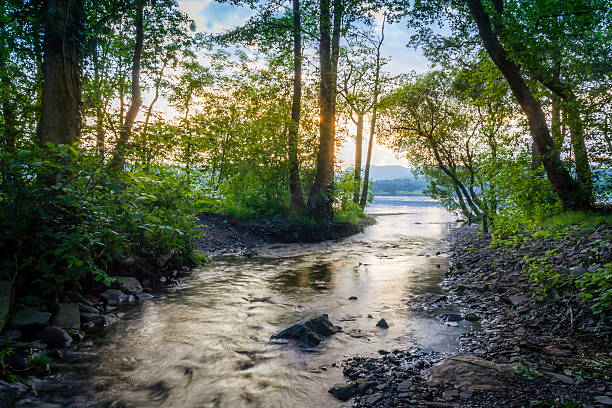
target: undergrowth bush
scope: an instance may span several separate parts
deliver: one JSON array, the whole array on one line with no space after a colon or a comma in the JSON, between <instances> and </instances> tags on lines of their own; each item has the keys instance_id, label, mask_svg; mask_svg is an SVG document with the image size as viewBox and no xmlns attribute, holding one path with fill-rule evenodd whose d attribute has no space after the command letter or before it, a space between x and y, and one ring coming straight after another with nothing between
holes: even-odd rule
<instances>
[{"instance_id":1,"label":"undergrowth bush","mask_svg":"<svg viewBox=\"0 0 612 408\"><path fill-rule=\"evenodd\" d=\"M194 259L192 241L200 232L195 219L194 195L187 176L171 168L135 169L119 172L109 170L99 157L80 151L75 147L59 145L0 154L0 227L3 231L0 240L2 255L0 262L0 279L13 279L18 288L26 286L28 293L44 297L54 294L60 296L64 291L79 289L83 281L90 279L110 284L109 273L114 263L130 255L141 257L153 257L173 251L176 262Z\"/></svg>"}]
</instances>

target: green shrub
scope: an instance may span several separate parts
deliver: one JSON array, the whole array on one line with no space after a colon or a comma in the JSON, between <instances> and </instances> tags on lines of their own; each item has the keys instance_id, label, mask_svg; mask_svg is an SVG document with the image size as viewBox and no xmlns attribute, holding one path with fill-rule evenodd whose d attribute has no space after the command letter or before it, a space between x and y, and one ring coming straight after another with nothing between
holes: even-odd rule
<instances>
[{"instance_id":1,"label":"green shrub","mask_svg":"<svg viewBox=\"0 0 612 408\"><path fill-rule=\"evenodd\" d=\"M80 288L82 281L91 279L110 284L109 273L114 263L129 255L149 257L165 254L174 250L176 263L193 257L193 240L200 232L194 217L196 200L188 177L175 169L159 167L146 171L136 168L122 172L110 171L99 157L80 151L73 147L60 145L1 154L0 159L0 227L3 231L0 241L3 256L0 260L0 279L15 279L18 287L28 286L28 294L44 297Z\"/></svg>"}]
</instances>

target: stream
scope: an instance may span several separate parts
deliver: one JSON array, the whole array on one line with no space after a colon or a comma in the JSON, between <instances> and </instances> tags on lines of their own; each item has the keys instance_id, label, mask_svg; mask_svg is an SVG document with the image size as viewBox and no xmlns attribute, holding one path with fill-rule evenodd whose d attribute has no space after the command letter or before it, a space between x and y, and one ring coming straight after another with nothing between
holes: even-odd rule
<instances>
[{"instance_id":1,"label":"stream","mask_svg":"<svg viewBox=\"0 0 612 408\"><path fill-rule=\"evenodd\" d=\"M257 248L252 258L220 257L194 271L183 283L140 305L122 310L123 318L94 340L96 357L79 369L89 377L97 401L104 401L106 406L139 407L337 407L344 406L327 392L333 384L345 381L336 363L355 354L374 355L381 349L405 348L418 344L437 351L450 352L457 348L457 337L467 326L447 327L434 315L409 310L404 303L407 297L427 292L442 293L438 285L443 278L448 262L442 240L453 227L454 216L426 197L377 197L368 211L378 219L362 233L343 240L312 244L275 244ZM285 341L270 342L270 336L298 321L324 314L344 330L310 350ZM376 322L383 316L390 326L387 330L376 327Z\"/></svg>"}]
</instances>

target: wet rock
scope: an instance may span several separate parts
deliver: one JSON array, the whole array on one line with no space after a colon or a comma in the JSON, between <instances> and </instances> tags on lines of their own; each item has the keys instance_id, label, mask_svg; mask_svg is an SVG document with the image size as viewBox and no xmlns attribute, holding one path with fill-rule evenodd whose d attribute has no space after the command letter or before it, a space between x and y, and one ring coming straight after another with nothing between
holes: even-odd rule
<instances>
[{"instance_id":1,"label":"wet rock","mask_svg":"<svg viewBox=\"0 0 612 408\"><path fill-rule=\"evenodd\" d=\"M59 309L55 324L60 327L70 329L74 329L78 330L80 327L80 312L79 308L76 304L70 303L59 303Z\"/></svg>"},{"instance_id":2,"label":"wet rock","mask_svg":"<svg viewBox=\"0 0 612 408\"><path fill-rule=\"evenodd\" d=\"M478 357L467 355L463 355L450 358L443 360L429 369L430 381L433 384L451 384L456 388L464 390L493 390L507 385L514 380L514 372L511 366L503 364L498 364Z\"/></svg>"},{"instance_id":3,"label":"wet rock","mask_svg":"<svg viewBox=\"0 0 612 408\"><path fill-rule=\"evenodd\" d=\"M115 278L121 289L121 290L130 294L137 294L142 292L142 287L140 283L136 278L132 277L115 277Z\"/></svg>"},{"instance_id":4,"label":"wet rock","mask_svg":"<svg viewBox=\"0 0 612 408\"><path fill-rule=\"evenodd\" d=\"M127 295L120 290L114 289L108 289L100 295L106 300L107 304L112 305L117 305L121 304L126 301L127 297Z\"/></svg>"},{"instance_id":5,"label":"wet rock","mask_svg":"<svg viewBox=\"0 0 612 408\"><path fill-rule=\"evenodd\" d=\"M4 327L7 322L12 302L13 294L13 285L11 281L0 281L0 331L1 333Z\"/></svg>"},{"instance_id":6,"label":"wet rock","mask_svg":"<svg viewBox=\"0 0 612 408\"><path fill-rule=\"evenodd\" d=\"M350 384L335 384L328 392L330 393L336 398L342 401L346 401L355 395L356 389L354 385Z\"/></svg>"},{"instance_id":7,"label":"wet rock","mask_svg":"<svg viewBox=\"0 0 612 408\"><path fill-rule=\"evenodd\" d=\"M86 305L80 304L79 307L80 312L83 313L95 313L95 314L99 313L99 310L96 308L90 305L84 304Z\"/></svg>"},{"instance_id":8,"label":"wet rock","mask_svg":"<svg viewBox=\"0 0 612 408\"><path fill-rule=\"evenodd\" d=\"M28 307L16 311L10 322L10 326L14 328L26 330L39 330L48 325L51 319L51 313L41 311Z\"/></svg>"},{"instance_id":9,"label":"wet rock","mask_svg":"<svg viewBox=\"0 0 612 408\"><path fill-rule=\"evenodd\" d=\"M104 327L112 325L116 323L120 320L118 316L114 314L110 313L103 316L104 320Z\"/></svg>"},{"instance_id":10,"label":"wet rock","mask_svg":"<svg viewBox=\"0 0 612 408\"><path fill-rule=\"evenodd\" d=\"M468 313L463 316L463 319L471 322L475 322L480 320L480 318L477 314L473 313Z\"/></svg>"},{"instance_id":11,"label":"wet rock","mask_svg":"<svg viewBox=\"0 0 612 408\"><path fill-rule=\"evenodd\" d=\"M45 343L50 348L59 348L68 347L72 342L72 338L65 330L60 327L56 326L47 326L39 335L41 341Z\"/></svg>"},{"instance_id":12,"label":"wet rock","mask_svg":"<svg viewBox=\"0 0 612 408\"><path fill-rule=\"evenodd\" d=\"M143 301L148 300L154 298L152 297L154 296L149 293L141 293L137 295L138 302L139 301Z\"/></svg>"},{"instance_id":13,"label":"wet rock","mask_svg":"<svg viewBox=\"0 0 612 408\"><path fill-rule=\"evenodd\" d=\"M460 314L454 313L445 313L438 316L441 320L448 322L457 322L462 320L462 316Z\"/></svg>"},{"instance_id":14,"label":"wet rock","mask_svg":"<svg viewBox=\"0 0 612 408\"><path fill-rule=\"evenodd\" d=\"M426 293L424 294L418 295L410 299L413 302L423 303L431 305L441 302L447 299L446 295L430 293Z\"/></svg>"},{"instance_id":15,"label":"wet rock","mask_svg":"<svg viewBox=\"0 0 612 408\"><path fill-rule=\"evenodd\" d=\"M288 339L293 340L307 347L315 347L326 338L342 330L341 328L332 324L329 320L327 313L320 316L306 321L299 322L275 335L272 336L271 339Z\"/></svg>"},{"instance_id":16,"label":"wet rock","mask_svg":"<svg viewBox=\"0 0 612 408\"><path fill-rule=\"evenodd\" d=\"M161 268L165 266L169 261L175 253L175 250L173 249L168 253L157 258L156 262L159 268L160 267Z\"/></svg>"},{"instance_id":17,"label":"wet rock","mask_svg":"<svg viewBox=\"0 0 612 408\"><path fill-rule=\"evenodd\" d=\"M352 300L356 300L359 298L356 296L351 296L347 299Z\"/></svg>"},{"instance_id":18,"label":"wet rock","mask_svg":"<svg viewBox=\"0 0 612 408\"><path fill-rule=\"evenodd\" d=\"M389 326L385 319L383 318L376 323L377 328L378 327L384 329L388 329L389 327Z\"/></svg>"}]
</instances>

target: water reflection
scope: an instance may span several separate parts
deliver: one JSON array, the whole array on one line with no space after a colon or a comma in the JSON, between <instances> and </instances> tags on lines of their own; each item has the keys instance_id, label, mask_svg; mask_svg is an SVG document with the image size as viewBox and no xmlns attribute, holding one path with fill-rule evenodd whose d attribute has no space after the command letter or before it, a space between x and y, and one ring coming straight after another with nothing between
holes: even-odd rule
<instances>
[{"instance_id":1,"label":"water reflection","mask_svg":"<svg viewBox=\"0 0 612 408\"><path fill-rule=\"evenodd\" d=\"M412 213L378 217L378 223L363 233L342 241L303 245L271 245L257 249L258 255L250 259L219 258L198 270L181 286L172 289L167 295L126 311L125 318L97 341L101 352L93 367L87 367L94 376L98 401L113 402L126 407L332 407L341 405L326 392L332 383L342 381L342 373L330 364L351 355L376 353L379 349L421 344L444 351L453 349L458 334L463 328L445 327L430 316L408 310L403 301L406 297L423 292L438 292L447 259L435 254L442 250L438 240L447 234L452 216L438 206L422 205L412 208ZM343 327L344 332L334 336L315 349L303 349L291 344L269 341L270 336L296 321L313 317L326 312L332 321ZM391 328L384 330L374 326L381 316L389 322Z\"/></svg>"}]
</instances>

